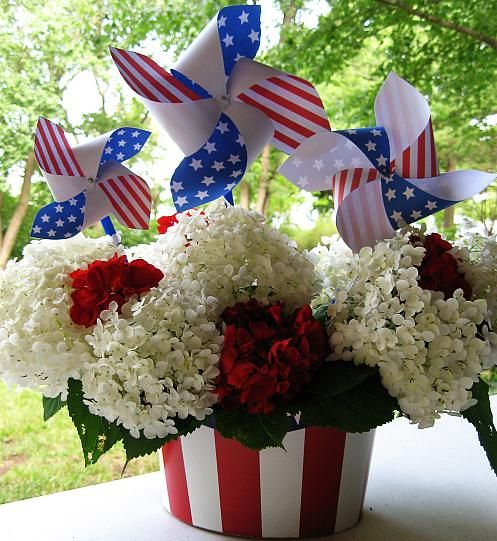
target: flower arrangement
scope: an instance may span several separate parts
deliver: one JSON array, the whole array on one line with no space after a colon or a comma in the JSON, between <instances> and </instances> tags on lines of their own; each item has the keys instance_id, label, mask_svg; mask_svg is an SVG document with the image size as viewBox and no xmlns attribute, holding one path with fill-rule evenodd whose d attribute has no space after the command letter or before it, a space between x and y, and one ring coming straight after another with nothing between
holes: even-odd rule
<instances>
[{"instance_id":1,"label":"flower arrangement","mask_svg":"<svg viewBox=\"0 0 497 541\"><path fill-rule=\"evenodd\" d=\"M497 475L497 431L493 423L487 388L479 374L495 363L497 312L497 240L473 237L461 248L409 224L469 197L486 187L496 175L476 170L439 173L428 102L416 89L394 74L389 74L375 101L376 127L333 131L318 93L311 82L253 61L260 42L260 6L248 5L223 7L169 72L139 52L111 49L112 57L124 80L186 155L171 177L171 192L178 214L159 218L157 240L130 248L123 247L110 215L124 227L147 229L153 200L146 181L121 164L139 153L150 132L125 126L72 148L60 126L40 117L35 136L35 155L55 199L37 213L31 234L37 239L26 246L22 260L10 262L0 276L0 376L8 382L41 391L46 420L66 406L79 435L86 465L93 464L117 442L122 440L128 461L161 448L168 495L180 491L181 509L171 512L186 522L227 533L275 537L323 535L351 527L360 519L374 429L402 415L420 428L432 427L443 413L462 416L474 425L490 464ZM263 147L268 143L291 156L279 170L297 186L310 190L332 189L337 211L337 226L344 242L331 238L307 253L255 212L234 206L232 192ZM186 468L182 453L183 442L196 472L206 447L213 491L219 497L222 483L240 485L236 475L251 459L253 470L241 480L240 501L212 514L206 505L202 479L192 482L191 495L201 512L196 518L184 504ZM283 498L265 511L266 529L240 519L246 488L259 491L264 461L269 472L276 461L280 494L293 474L289 489L296 497L287 505ZM94 240L86 238L81 231L100 220L107 237ZM356 497L339 506L341 480L346 479ZM293 441L288 457L258 450L284 447ZM251 510L262 525L260 492ZM218 443L228 466L216 455ZM282 527L284 515L293 529ZM306 500L313 490L321 497ZM232 524L226 529L220 514Z\"/></svg>"},{"instance_id":2,"label":"flower arrangement","mask_svg":"<svg viewBox=\"0 0 497 541\"><path fill-rule=\"evenodd\" d=\"M216 202L202 209L176 215L156 242L127 250L115 247L105 239L90 240L81 235L56 243L36 240L26 247L22 261L12 261L0 276L0 345L5 353L0 360L1 376L9 382L41 390L47 419L66 404L80 436L87 465L93 463L116 442L123 439L128 459L148 453L204 424L214 423L221 434L256 449L281 445L297 414L303 426L335 427L348 432L365 432L402 414L422 428L432 426L442 413L461 414L476 425L492 465L496 469L495 436L485 386L478 374L493 363L497 335L491 330L496 318L481 296L491 295L491 279L479 284L480 268L496 269L486 257L470 258L468 249L456 249L437 234L426 234L423 229L405 229L389 240L355 254L337 239L330 239L309 253L299 252L293 242L267 224L259 214ZM495 241L488 241L481 253L495 255Z\"/></svg>"}]
</instances>

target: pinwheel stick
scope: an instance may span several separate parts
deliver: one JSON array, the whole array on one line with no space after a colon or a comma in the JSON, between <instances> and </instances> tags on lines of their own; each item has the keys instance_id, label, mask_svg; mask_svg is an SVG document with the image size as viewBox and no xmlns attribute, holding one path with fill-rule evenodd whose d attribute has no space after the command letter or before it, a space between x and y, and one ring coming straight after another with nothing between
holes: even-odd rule
<instances>
[{"instance_id":1,"label":"pinwheel stick","mask_svg":"<svg viewBox=\"0 0 497 541\"><path fill-rule=\"evenodd\" d=\"M109 216L107 216L101 220L101 224L105 233L111 237L115 245L118 246L121 244L121 238L119 234L117 232Z\"/></svg>"}]
</instances>

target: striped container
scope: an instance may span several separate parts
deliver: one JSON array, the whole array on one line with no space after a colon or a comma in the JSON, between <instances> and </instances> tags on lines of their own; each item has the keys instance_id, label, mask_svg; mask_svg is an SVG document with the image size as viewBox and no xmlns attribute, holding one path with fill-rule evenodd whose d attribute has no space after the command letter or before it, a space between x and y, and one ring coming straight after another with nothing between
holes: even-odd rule
<instances>
[{"instance_id":1,"label":"striped container","mask_svg":"<svg viewBox=\"0 0 497 541\"><path fill-rule=\"evenodd\" d=\"M223 438L214 428L202 427L193 433L165 445L160 452L164 505L171 514L185 523L222 533L251 537L273 537L296 538L329 535L352 527L360 521L375 431L363 434L349 434L334 429L314 428L301 428L288 433L284 441L284 449L267 449L259 452L247 449L237 442Z\"/></svg>"}]
</instances>

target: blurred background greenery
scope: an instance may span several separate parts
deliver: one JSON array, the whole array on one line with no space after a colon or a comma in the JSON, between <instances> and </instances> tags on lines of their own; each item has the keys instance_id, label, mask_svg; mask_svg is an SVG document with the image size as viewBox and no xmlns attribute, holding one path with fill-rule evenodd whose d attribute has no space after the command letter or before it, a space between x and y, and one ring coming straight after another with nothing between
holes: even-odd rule
<instances>
[{"instance_id":1,"label":"blurred background greenery","mask_svg":"<svg viewBox=\"0 0 497 541\"><path fill-rule=\"evenodd\" d=\"M162 138L145 110L121 80L107 50L110 45L142 51L166 66L185 48L220 7L237 2L169 0L0 0L0 269L12 257L19 257L29 238L32 219L38 208L52 199L35 163L31 145L38 115L58 122L79 141L122 125L145 127L154 131L150 141L130 166L150 182L153 190L153 220L149 231L123 231L124 242L129 245L152 239L156 233L155 218L173 210L168 184L174 165L174 145ZM439 161L442 171L465 168L496 171L497 131L497 0L327 0L262 0L265 47L257 59L306 78L317 85L334 129L374 125L373 101L388 71L393 70L417 87L430 101ZM122 454L114 452L88 471L83 471L76 436L64 412L46 426L42 422L40 398L29 392L18 393L0 386L0 503L119 477L123 464ZM298 242L301 248L313 248L322 236L335 232L331 193L304 194L276 173L285 156L267 146L235 191L235 200L244 207L256 209ZM453 239L462 222L488 236L497 232L497 190L494 184L482 194L436 215L429 223ZM155 456L128 467L129 474L156 468ZM487 376L497 384L495 373ZM100 235L99 227L89 234Z\"/></svg>"}]
</instances>

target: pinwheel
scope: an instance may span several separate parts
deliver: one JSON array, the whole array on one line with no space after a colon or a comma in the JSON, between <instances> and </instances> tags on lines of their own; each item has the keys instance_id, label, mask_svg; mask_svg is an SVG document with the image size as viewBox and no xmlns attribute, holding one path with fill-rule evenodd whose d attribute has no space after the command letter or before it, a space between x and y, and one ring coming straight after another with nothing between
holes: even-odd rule
<instances>
[{"instance_id":1,"label":"pinwheel","mask_svg":"<svg viewBox=\"0 0 497 541\"><path fill-rule=\"evenodd\" d=\"M116 239L115 231L108 215L113 214L118 222L127 227L137 229L148 229L151 206L151 198L149 186L144 180L125 167L121 163L137 154L148 139L150 132L135 128L124 127L102 135L88 142L71 147L62 128L49 120L39 117L35 138L35 156L53 195L55 201L44 207L36 214L32 229L32 236L36 238L61 239L72 237L87 227L101 220L105 231Z\"/></svg>"},{"instance_id":2,"label":"pinwheel","mask_svg":"<svg viewBox=\"0 0 497 541\"><path fill-rule=\"evenodd\" d=\"M299 187L312 191L332 189L337 216L337 227L344 240L355 252L362 247L393 236L396 229L471 197L489 185L497 175L473 170L462 170L439 174L428 102L416 89L394 73L390 73L378 94L375 103L375 112L378 126L317 134L306 140L280 168L280 172Z\"/></svg>"},{"instance_id":3,"label":"pinwheel","mask_svg":"<svg viewBox=\"0 0 497 541\"><path fill-rule=\"evenodd\" d=\"M187 157L179 165L172 178L171 189L177 210L184 210L229 194L241 180L247 168L270 140L278 148L289 153L305 139L321 131L329 130L329 123L321 101L313 85L302 79L253 61L260 42L260 5L226 6L210 22L179 59L174 68L169 73L149 58L138 53L111 48L112 56L121 74L161 126L165 129Z\"/></svg>"}]
</instances>

